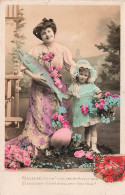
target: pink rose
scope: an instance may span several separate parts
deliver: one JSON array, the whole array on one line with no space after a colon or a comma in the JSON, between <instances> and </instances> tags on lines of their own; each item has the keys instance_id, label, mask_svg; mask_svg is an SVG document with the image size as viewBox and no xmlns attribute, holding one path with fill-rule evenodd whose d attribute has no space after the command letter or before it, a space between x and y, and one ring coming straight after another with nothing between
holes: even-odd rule
<instances>
[{"instance_id":1,"label":"pink rose","mask_svg":"<svg viewBox=\"0 0 125 195\"><path fill-rule=\"evenodd\" d=\"M58 72L59 71L55 70L53 72L52 71L50 75L53 77L57 77L58 73Z\"/></svg>"},{"instance_id":2,"label":"pink rose","mask_svg":"<svg viewBox=\"0 0 125 195\"><path fill-rule=\"evenodd\" d=\"M53 71L53 67L55 66L49 66L48 70L51 72Z\"/></svg>"},{"instance_id":3,"label":"pink rose","mask_svg":"<svg viewBox=\"0 0 125 195\"><path fill-rule=\"evenodd\" d=\"M62 115L58 115L58 119L61 123L62 122L64 121L64 117Z\"/></svg>"},{"instance_id":4,"label":"pink rose","mask_svg":"<svg viewBox=\"0 0 125 195\"><path fill-rule=\"evenodd\" d=\"M30 166L31 162L31 159L26 158L25 160L24 158L24 165L26 166Z\"/></svg>"},{"instance_id":5,"label":"pink rose","mask_svg":"<svg viewBox=\"0 0 125 195\"><path fill-rule=\"evenodd\" d=\"M57 86L59 87L58 88L60 89L64 86L61 84Z\"/></svg>"},{"instance_id":6,"label":"pink rose","mask_svg":"<svg viewBox=\"0 0 125 195\"><path fill-rule=\"evenodd\" d=\"M91 152L87 152L86 157L86 158L91 159L93 159L93 156Z\"/></svg>"},{"instance_id":7,"label":"pink rose","mask_svg":"<svg viewBox=\"0 0 125 195\"><path fill-rule=\"evenodd\" d=\"M99 101L103 104L105 104L105 101L106 100L102 99Z\"/></svg>"},{"instance_id":8,"label":"pink rose","mask_svg":"<svg viewBox=\"0 0 125 195\"><path fill-rule=\"evenodd\" d=\"M69 125L69 122L68 121L64 121L63 123L63 127L65 127L65 125Z\"/></svg>"},{"instance_id":9,"label":"pink rose","mask_svg":"<svg viewBox=\"0 0 125 195\"><path fill-rule=\"evenodd\" d=\"M104 109L104 104L101 103L100 105L99 103L99 107L100 109Z\"/></svg>"},{"instance_id":10,"label":"pink rose","mask_svg":"<svg viewBox=\"0 0 125 195\"><path fill-rule=\"evenodd\" d=\"M10 146L8 146L7 145L6 150L10 150Z\"/></svg>"},{"instance_id":11,"label":"pink rose","mask_svg":"<svg viewBox=\"0 0 125 195\"><path fill-rule=\"evenodd\" d=\"M15 168L11 167L10 170L17 170Z\"/></svg>"},{"instance_id":12,"label":"pink rose","mask_svg":"<svg viewBox=\"0 0 125 195\"><path fill-rule=\"evenodd\" d=\"M48 56L50 60L51 61L52 61L54 57L54 55L51 51L49 54L48 52Z\"/></svg>"},{"instance_id":13,"label":"pink rose","mask_svg":"<svg viewBox=\"0 0 125 195\"><path fill-rule=\"evenodd\" d=\"M58 86L62 83L59 82L61 81L57 79L55 82L55 85Z\"/></svg>"},{"instance_id":14,"label":"pink rose","mask_svg":"<svg viewBox=\"0 0 125 195\"><path fill-rule=\"evenodd\" d=\"M46 62L46 61L51 62L53 59L54 58L54 54L51 52L49 53L43 54L42 60Z\"/></svg>"},{"instance_id":15,"label":"pink rose","mask_svg":"<svg viewBox=\"0 0 125 195\"><path fill-rule=\"evenodd\" d=\"M61 65L59 65L55 66L55 67L57 71L61 71L62 67Z\"/></svg>"},{"instance_id":16,"label":"pink rose","mask_svg":"<svg viewBox=\"0 0 125 195\"><path fill-rule=\"evenodd\" d=\"M105 95L106 96L110 96L110 92L106 92Z\"/></svg>"},{"instance_id":17,"label":"pink rose","mask_svg":"<svg viewBox=\"0 0 125 195\"><path fill-rule=\"evenodd\" d=\"M95 103L95 107L98 108L99 106L99 104L97 103Z\"/></svg>"},{"instance_id":18,"label":"pink rose","mask_svg":"<svg viewBox=\"0 0 125 195\"><path fill-rule=\"evenodd\" d=\"M29 154L33 154L33 149L30 145L29 147L28 145L27 150L29 153Z\"/></svg>"},{"instance_id":19,"label":"pink rose","mask_svg":"<svg viewBox=\"0 0 125 195\"><path fill-rule=\"evenodd\" d=\"M17 168L20 168L20 164L18 162L17 164Z\"/></svg>"},{"instance_id":20,"label":"pink rose","mask_svg":"<svg viewBox=\"0 0 125 195\"><path fill-rule=\"evenodd\" d=\"M112 97L117 98L120 96L118 94L114 94L113 96L112 94Z\"/></svg>"},{"instance_id":21,"label":"pink rose","mask_svg":"<svg viewBox=\"0 0 125 195\"><path fill-rule=\"evenodd\" d=\"M77 150L74 154L75 157L80 158L84 156L85 154L86 153L82 150L78 151Z\"/></svg>"},{"instance_id":22,"label":"pink rose","mask_svg":"<svg viewBox=\"0 0 125 195\"><path fill-rule=\"evenodd\" d=\"M58 112L54 113L54 117L53 117L55 121L58 117L58 113L56 113Z\"/></svg>"},{"instance_id":23,"label":"pink rose","mask_svg":"<svg viewBox=\"0 0 125 195\"><path fill-rule=\"evenodd\" d=\"M81 112L84 113L84 107L82 105L81 110Z\"/></svg>"},{"instance_id":24,"label":"pink rose","mask_svg":"<svg viewBox=\"0 0 125 195\"><path fill-rule=\"evenodd\" d=\"M85 105L81 107L81 112L85 114L88 114L88 107Z\"/></svg>"},{"instance_id":25,"label":"pink rose","mask_svg":"<svg viewBox=\"0 0 125 195\"><path fill-rule=\"evenodd\" d=\"M69 128L69 122L68 121L64 121L63 123L63 127Z\"/></svg>"}]
</instances>

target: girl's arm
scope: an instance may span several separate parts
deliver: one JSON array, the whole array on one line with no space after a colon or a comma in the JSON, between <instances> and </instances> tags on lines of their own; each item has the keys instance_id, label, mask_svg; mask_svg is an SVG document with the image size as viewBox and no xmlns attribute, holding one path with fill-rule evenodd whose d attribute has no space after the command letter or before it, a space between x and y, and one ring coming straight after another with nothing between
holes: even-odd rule
<instances>
[{"instance_id":1,"label":"girl's arm","mask_svg":"<svg viewBox=\"0 0 125 195\"><path fill-rule=\"evenodd\" d=\"M100 98L101 98L102 94L102 91L100 89L96 91L93 95L93 97Z\"/></svg>"},{"instance_id":2,"label":"girl's arm","mask_svg":"<svg viewBox=\"0 0 125 195\"><path fill-rule=\"evenodd\" d=\"M74 97L68 93L65 94L69 97L67 98L68 100L71 99L71 97Z\"/></svg>"}]
</instances>

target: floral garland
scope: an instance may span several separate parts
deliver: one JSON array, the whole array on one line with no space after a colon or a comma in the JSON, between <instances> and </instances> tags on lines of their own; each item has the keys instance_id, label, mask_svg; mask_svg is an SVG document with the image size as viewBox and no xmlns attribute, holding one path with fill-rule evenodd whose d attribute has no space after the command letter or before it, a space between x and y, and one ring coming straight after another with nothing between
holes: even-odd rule
<instances>
[{"instance_id":1,"label":"floral garland","mask_svg":"<svg viewBox=\"0 0 125 195\"><path fill-rule=\"evenodd\" d=\"M60 90L63 86L61 83L60 79L62 76L60 73L60 72L62 68L62 66L61 65L57 65L55 66L51 65L51 63L54 57L54 54L51 52L47 53L42 53L42 61L47 62L49 62L48 72L49 71L51 76L54 81L55 86L57 86Z\"/></svg>"},{"instance_id":2,"label":"floral garland","mask_svg":"<svg viewBox=\"0 0 125 195\"><path fill-rule=\"evenodd\" d=\"M85 105L81 106L81 112L85 115L89 114L93 116L98 116L96 115L100 116L100 118L102 122L107 124L110 123L110 122L115 120L114 113L115 115L114 109L115 107L120 106L120 95L116 94L112 95L110 92L106 92L102 98L94 98L94 97L90 99L89 98L88 105L89 106Z\"/></svg>"}]
</instances>

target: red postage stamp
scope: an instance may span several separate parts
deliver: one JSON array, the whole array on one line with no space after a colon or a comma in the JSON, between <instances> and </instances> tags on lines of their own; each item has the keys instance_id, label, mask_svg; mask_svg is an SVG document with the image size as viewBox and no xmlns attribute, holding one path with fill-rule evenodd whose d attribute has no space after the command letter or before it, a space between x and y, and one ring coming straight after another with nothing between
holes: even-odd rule
<instances>
[{"instance_id":1,"label":"red postage stamp","mask_svg":"<svg viewBox=\"0 0 125 195\"><path fill-rule=\"evenodd\" d=\"M125 156L95 156L94 161L94 172L95 176L96 176L102 179L106 182L109 182L122 181L125 176Z\"/></svg>"}]
</instances>

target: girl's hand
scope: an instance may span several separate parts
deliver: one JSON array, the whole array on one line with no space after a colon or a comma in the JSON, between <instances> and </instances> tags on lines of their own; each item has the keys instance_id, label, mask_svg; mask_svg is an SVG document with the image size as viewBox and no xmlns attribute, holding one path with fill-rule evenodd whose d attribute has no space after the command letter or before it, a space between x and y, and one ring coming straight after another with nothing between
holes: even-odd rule
<instances>
[{"instance_id":1,"label":"girl's hand","mask_svg":"<svg viewBox=\"0 0 125 195\"><path fill-rule=\"evenodd\" d=\"M38 82L44 84L46 84L46 79L41 76L44 74L40 73L36 73L38 74L33 74L33 79Z\"/></svg>"}]
</instances>

